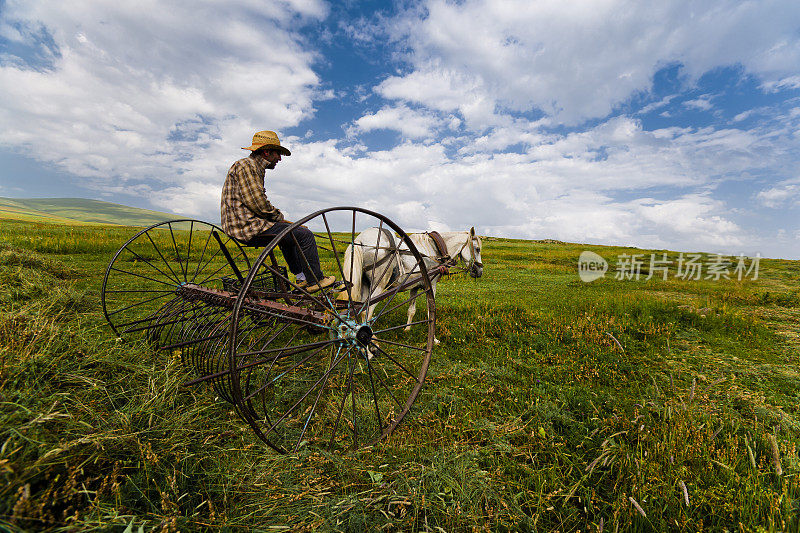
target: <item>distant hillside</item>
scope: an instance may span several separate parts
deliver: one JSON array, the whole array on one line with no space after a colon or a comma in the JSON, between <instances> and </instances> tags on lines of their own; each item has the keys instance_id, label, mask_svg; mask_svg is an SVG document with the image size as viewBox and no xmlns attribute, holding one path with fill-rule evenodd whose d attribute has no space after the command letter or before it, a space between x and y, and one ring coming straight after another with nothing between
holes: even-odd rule
<instances>
[{"instance_id":1,"label":"distant hillside","mask_svg":"<svg viewBox=\"0 0 800 533\"><path fill-rule=\"evenodd\" d=\"M105 224L139 226L145 226L168 219L181 218L177 215L143 209L102 201L77 198L55 198L13 199L0 197L0 219L9 219L66 224L76 224L92 225Z\"/></svg>"}]
</instances>

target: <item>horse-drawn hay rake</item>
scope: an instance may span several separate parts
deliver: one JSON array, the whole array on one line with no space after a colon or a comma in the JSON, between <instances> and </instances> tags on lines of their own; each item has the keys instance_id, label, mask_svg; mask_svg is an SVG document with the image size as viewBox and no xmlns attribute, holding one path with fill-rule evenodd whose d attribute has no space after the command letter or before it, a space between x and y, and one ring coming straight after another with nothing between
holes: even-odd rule
<instances>
[{"instance_id":1,"label":"horse-drawn hay rake","mask_svg":"<svg viewBox=\"0 0 800 533\"><path fill-rule=\"evenodd\" d=\"M320 210L291 225L267 245L253 261L247 256L246 248L212 224L194 220L167 221L140 231L120 248L107 268L102 290L103 311L115 333L123 338L140 332L158 350L179 356L197 375L184 386L209 383L220 398L230 402L259 438L278 452L295 451L308 444L338 449L372 444L391 433L406 416L423 385L434 345L435 305L430 278L435 275L406 233L385 216L361 208L339 207ZM359 302L347 284L312 294L291 280L279 259L278 240L294 238L291 231L302 224L314 231L323 272L336 274L337 279L354 279L343 272L345 252L354 250L355 237L363 228L376 227L395 232L398 248L413 256L417 267L402 274L390 289ZM406 307L413 299L422 317L406 326ZM373 274L381 276L393 263L372 264ZM423 287L413 298L403 293L413 286ZM367 321L364 310L376 304L372 317Z\"/></svg>"}]
</instances>

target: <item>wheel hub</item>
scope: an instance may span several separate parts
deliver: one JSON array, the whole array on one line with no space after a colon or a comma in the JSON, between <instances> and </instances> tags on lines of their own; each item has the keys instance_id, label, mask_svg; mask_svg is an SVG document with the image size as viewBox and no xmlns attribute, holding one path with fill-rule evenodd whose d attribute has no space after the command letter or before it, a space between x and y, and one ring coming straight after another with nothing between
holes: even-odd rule
<instances>
[{"instance_id":1,"label":"wheel hub","mask_svg":"<svg viewBox=\"0 0 800 533\"><path fill-rule=\"evenodd\" d=\"M373 331L370 327L366 325L362 325L356 332L356 340L363 346L368 346L371 340L373 335Z\"/></svg>"},{"instance_id":2,"label":"wheel hub","mask_svg":"<svg viewBox=\"0 0 800 533\"><path fill-rule=\"evenodd\" d=\"M369 325L351 320L343 320L339 325L337 329L339 339L353 345L357 344L363 347L367 347L371 341L373 336L373 330Z\"/></svg>"}]
</instances>

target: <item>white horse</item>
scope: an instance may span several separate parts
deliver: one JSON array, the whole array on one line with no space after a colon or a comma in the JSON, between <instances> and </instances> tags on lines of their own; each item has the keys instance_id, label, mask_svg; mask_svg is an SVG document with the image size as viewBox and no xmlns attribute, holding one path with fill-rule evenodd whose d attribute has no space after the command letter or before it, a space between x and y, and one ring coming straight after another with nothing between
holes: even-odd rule
<instances>
[{"instance_id":1,"label":"white horse","mask_svg":"<svg viewBox=\"0 0 800 533\"><path fill-rule=\"evenodd\" d=\"M414 277L419 271L419 265L405 244L388 229L370 228L358 235L344 253L343 269L345 281L350 284L350 294L353 299L364 302L384 292L389 284L396 281L402 283ZM481 253L482 243L472 227L469 231L439 233L444 249L440 251L433 236L429 233L408 233L410 238L423 258L428 271L440 265L451 267L462 261L471 277L478 278L483 272ZM423 288L420 283L403 289L410 291L410 303L408 311L406 330L410 329L416 309L416 297ZM372 317L376 304L371 304L362 319L369 321ZM437 273L431 277L432 290L435 298L437 281L442 276Z\"/></svg>"}]
</instances>

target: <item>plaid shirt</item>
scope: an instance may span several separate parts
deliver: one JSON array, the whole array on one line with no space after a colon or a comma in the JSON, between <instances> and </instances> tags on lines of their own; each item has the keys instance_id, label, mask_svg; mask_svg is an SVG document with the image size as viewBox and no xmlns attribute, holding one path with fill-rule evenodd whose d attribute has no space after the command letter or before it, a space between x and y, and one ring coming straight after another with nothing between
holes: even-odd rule
<instances>
[{"instance_id":1,"label":"plaid shirt","mask_svg":"<svg viewBox=\"0 0 800 533\"><path fill-rule=\"evenodd\" d=\"M228 235L241 241L246 242L270 227L276 222L284 219L283 214L268 201L265 191L264 181L266 167L268 163L264 158L251 155L237 161L230 168L222 191L221 206L221 216L222 228Z\"/></svg>"}]
</instances>

